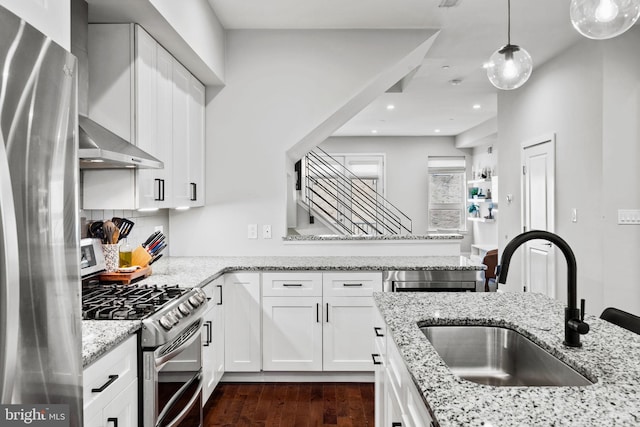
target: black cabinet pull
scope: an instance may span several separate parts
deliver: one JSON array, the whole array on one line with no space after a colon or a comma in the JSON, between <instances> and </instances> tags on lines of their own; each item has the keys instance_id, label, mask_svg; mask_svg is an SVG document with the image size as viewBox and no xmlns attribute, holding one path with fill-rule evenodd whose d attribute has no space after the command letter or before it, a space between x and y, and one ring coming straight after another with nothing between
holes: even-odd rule
<instances>
[{"instance_id":1,"label":"black cabinet pull","mask_svg":"<svg viewBox=\"0 0 640 427\"><path fill-rule=\"evenodd\" d=\"M223 294L222 285L215 285L219 288L220 292L220 296L219 303L216 304L218 305L223 305Z\"/></svg>"},{"instance_id":2,"label":"black cabinet pull","mask_svg":"<svg viewBox=\"0 0 640 427\"><path fill-rule=\"evenodd\" d=\"M326 303L326 321L328 324L329 320L329 303Z\"/></svg>"},{"instance_id":3,"label":"black cabinet pull","mask_svg":"<svg viewBox=\"0 0 640 427\"><path fill-rule=\"evenodd\" d=\"M320 323L319 316L319 308L320 304L318 302L316 305L316 315L317 323Z\"/></svg>"},{"instance_id":4,"label":"black cabinet pull","mask_svg":"<svg viewBox=\"0 0 640 427\"><path fill-rule=\"evenodd\" d=\"M207 330L206 333L206 340L204 344L202 345L205 346L205 347L210 345L212 341L212 323L211 321L208 321L204 322L203 326L205 326Z\"/></svg>"},{"instance_id":5,"label":"black cabinet pull","mask_svg":"<svg viewBox=\"0 0 640 427\"><path fill-rule=\"evenodd\" d=\"M154 201L161 201L163 200L162 195L162 179L154 179L154 180L156 184L157 196L154 195ZM155 191L153 192L156 193Z\"/></svg>"},{"instance_id":6,"label":"black cabinet pull","mask_svg":"<svg viewBox=\"0 0 640 427\"><path fill-rule=\"evenodd\" d=\"M116 418L110 417L112 418L107 418L107 422L113 422L113 427L118 427L118 418Z\"/></svg>"},{"instance_id":7,"label":"black cabinet pull","mask_svg":"<svg viewBox=\"0 0 640 427\"><path fill-rule=\"evenodd\" d=\"M196 201L197 199L197 184L195 183L190 183L191 189L191 196L190 200L192 201Z\"/></svg>"},{"instance_id":8,"label":"black cabinet pull","mask_svg":"<svg viewBox=\"0 0 640 427\"><path fill-rule=\"evenodd\" d=\"M379 327L374 327L375 336L378 337L384 337L384 334L383 334L379 332L383 329Z\"/></svg>"},{"instance_id":9,"label":"black cabinet pull","mask_svg":"<svg viewBox=\"0 0 640 427\"><path fill-rule=\"evenodd\" d=\"M343 283L343 286L346 287L361 287L364 285L361 283Z\"/></svg>"},{"instance_id":10,"label":"black cabinet pull","mask_svg":"<svg viewBox=\"0 0 640 427\"><path fill-rule=\"evenodd\" d=\"M282 285L285 287L302 287L302 284L301 283L295 284L286 284L286 283Z\"/></svg>"},{"instance_id":11,"label":"black cabinet pull","mask_svg":"<svg viewBox=\"0 0 640 427\"><path fill-rule=\"evenodd\" d=\"M392 422L391 426L394 427L402 427L402 423L400 422Z\"/></svg>"},{"instance_id":12,"label":"black cabinet pull","mask_svg":"<svg viewBox=\"0 0 640 427\"><path fill-rule=\"evenodd\" d=\"M373 364L376 365L380 365L383 363L381 362L376 360L376 356L377 357L381 356L378 354L372 354L371 357L372 355Z\"/></svg>"},{"instance_id":13,"label":"black cabinet pull","mask_svg":"<svg viewBox=\"0 0 640 427\"><path fill-rule=\"evenodd\" d=\"M108 376L109 380L107 382L100 387L91 389L92 393L99 393L103 391L115 381L120 377L117 375L110 375Z\"/></svg>"}]
</instances>

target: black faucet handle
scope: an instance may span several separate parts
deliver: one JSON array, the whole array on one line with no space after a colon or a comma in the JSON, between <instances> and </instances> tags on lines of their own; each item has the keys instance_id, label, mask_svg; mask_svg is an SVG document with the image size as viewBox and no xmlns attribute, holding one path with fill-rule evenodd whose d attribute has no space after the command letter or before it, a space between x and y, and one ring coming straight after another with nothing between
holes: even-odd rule
<instances>
[{"instance_id":1,"label":"black faucet handle","mask_svg":"<svg viewBox=\"0 0 640 427\"><path fill-rule=\"evenodd\" d=\"M585 311L585 306L586 302L584 298L582 300L581 298L580 309L580 320L583 321L584 321Z\"/></svg>"}]
</instances>

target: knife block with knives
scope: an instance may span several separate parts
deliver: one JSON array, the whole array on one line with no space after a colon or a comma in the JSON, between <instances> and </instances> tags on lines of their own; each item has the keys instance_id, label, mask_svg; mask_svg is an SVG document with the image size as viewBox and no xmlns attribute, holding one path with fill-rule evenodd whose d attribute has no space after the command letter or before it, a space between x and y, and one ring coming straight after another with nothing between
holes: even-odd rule
<instances>
[{"instance_id":1,"label":"knife block with knives","mask_svg":"<svg viewBox=\"0 0 640 427\"><path fill-rule=\"evenodd\" d=\"M140 247L145 250L150 257L150 259L148 262L150 266L152 264L164 255L160 254L167 246L164 234L160 231L156 231L148 237L148 238Z\"/></svg>"}]
</instances>

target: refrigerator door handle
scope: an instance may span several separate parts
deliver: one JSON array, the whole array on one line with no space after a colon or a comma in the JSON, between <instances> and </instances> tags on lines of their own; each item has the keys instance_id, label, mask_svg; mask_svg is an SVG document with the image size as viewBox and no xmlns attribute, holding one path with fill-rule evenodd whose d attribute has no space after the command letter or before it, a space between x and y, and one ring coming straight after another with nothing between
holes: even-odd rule
<instances>
[{"instance_id":1,"label":"refrigerator door handle","mask_svg":"<svg viewBox=\"0 0 640 427\"><path fill-rule=\"evenodd\" d=\"M20 322L19 315L20 288L18 236L11 177L4 138L0 131L0 372L2 380L0 387L0 397L2 402L11 402L14 387L17 362L19 329Z\"/></svg>"}]
</instances>

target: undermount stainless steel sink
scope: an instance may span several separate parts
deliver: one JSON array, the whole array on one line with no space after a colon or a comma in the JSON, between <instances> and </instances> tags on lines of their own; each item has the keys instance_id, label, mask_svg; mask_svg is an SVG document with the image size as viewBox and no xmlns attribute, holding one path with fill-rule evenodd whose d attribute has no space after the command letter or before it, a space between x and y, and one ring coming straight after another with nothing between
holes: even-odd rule
<instances>
[{"instance_id":1,"label":"undermount stainless steel sink","mask_svg":"<svg viewBox=\"0 0 640 427\"><path fill-rule=\"evenodd\" d=\"M440 356L453 373L459 377L476 383L495 386L585 386L594 383L560 360L555 357L521 334L511 329L489 326L426 326L420 328Z\"/></svg>"}]
</instances>

